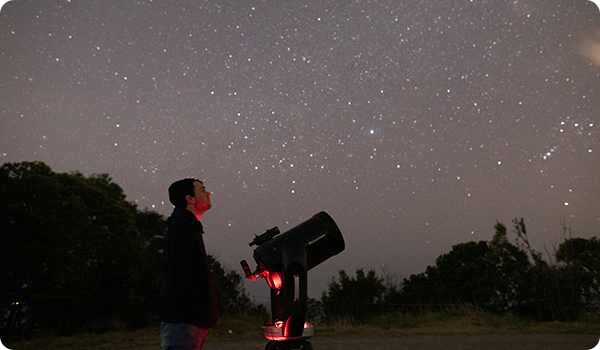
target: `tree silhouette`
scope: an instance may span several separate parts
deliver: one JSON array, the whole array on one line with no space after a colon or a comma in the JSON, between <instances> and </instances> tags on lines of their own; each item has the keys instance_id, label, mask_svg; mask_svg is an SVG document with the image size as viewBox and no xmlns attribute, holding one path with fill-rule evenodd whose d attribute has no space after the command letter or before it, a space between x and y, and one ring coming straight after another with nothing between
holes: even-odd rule
<instances>
[{"instance_id":1,"label":"tree silhouette","mask_svg":"<svg viewBox=\"0 0 600 350\"><path fill-rule=\"evenodd\" d=\"M361 322L366 321L369 317L380 313L384 304L384 295L386 288L383 283L383 279L376 276L375 271L371 269L366 275L362 269L356 270L356 278L349 277L344 270L340 270L338 281L333 280L329 285L328 291L323 293L322 297L322 301L325 311L328 316L350 316Z\"/></svg>"},{"instance_id":2,"label":"tree silhouette","mask_svg":"<svg viewBox=\"0 0 600 350\"><path fill-rule=\"evenodd\" d=\"M2 339L29 336L41 333L66 334L86 330L101 331L113 328L116 321L130 328L142 327L157 319L164 292L162 247L166 226L166 219L156 212L137 209L136 205L127 201L123 190L106 174L86 177L79 173L55 173L43 162L4 163L0 168L0 264L0 335ZM254 307L243 288L240 275L232 271L227 271L211 256L211 267L216 278L224 313L234 313Z\"/></svg>"},{"instance_id":3,"label":"tree silhouette","mask_svg":"<svg viewBox=\"0 0 600 350\"><path fill-rule=\"evenodd\" d=\"M164 226L156 215L146 212L138 212L136 206L126 201L122 189L105 174L86 177L79 173L55 173L42 162L5 163L0 169L0 222L2 242L0 246L0 257L3 268L0 272L1 302L4 317L2 330L10 329L12 334L42 330L67 333L83 328L102 329L110 326L116 318L137 326L146 324L154 310L143 302L150 297L157 299L162 291L156 289L162 277L156 261L160 256L157 246L162 238L157 234Z\"/></svg>"}]
</instances>

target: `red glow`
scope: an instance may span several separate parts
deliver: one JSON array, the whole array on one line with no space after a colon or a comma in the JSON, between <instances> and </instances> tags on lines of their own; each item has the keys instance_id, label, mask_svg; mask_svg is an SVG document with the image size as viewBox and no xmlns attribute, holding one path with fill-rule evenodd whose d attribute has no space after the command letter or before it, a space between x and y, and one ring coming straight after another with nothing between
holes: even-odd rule
<instances>
[{"instance_id":1,"label":"red glow","mask_svg":"<svg viewBox=\"0 0 600 350\"><path fill-rule=\"evenodd\" d=\"M272 272L266 271L264 272L265 276L264 276L270 288L279 290L282 286L282 280L280 274L276 272Z\"/></svg>"},{"instance_id":2,"label":"red glow","mask_svg":"<svg viewBox=\"0 0 600 350\"><path fill-rule=\"evenodd\" d=\"M283 321L277 321L268 326L263 327L264 335L268 340L277 341L282 341L300 339L305 339L310 337L314 335L314 327L308 323L304 323L304 330L302 335L298 337L292 337L284 335L285 331L285 326Z\"/></svg>"},{"instance_id":3,"label":"red glow","mask_svg":"<svg viewBox=\"0 0 600 350\"><path fill-rule=\"evenodd\" d=\"M278 321L274 323L274 327L277 328L283 328L284 323L282 322L284 321ZM309 327L308 323L304 323L304 328L309 328Z\"/></svg>"}]
</instances>

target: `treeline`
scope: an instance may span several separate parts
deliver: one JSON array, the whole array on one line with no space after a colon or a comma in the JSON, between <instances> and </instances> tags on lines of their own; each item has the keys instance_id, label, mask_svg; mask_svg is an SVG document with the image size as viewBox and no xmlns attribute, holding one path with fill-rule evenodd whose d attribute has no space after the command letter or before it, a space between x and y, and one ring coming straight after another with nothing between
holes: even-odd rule
<instances>
[{"instance_id":1,"label":"treeline","mask_svg":"<svg viewBox=\"0 0 600 350\"><path fill-rule=\"evenodd\" d=\"M106 174L86 177L79 173L55 173L43 162L4 163L0 169L0 339L12 340L44 334L71 334L76 332L142 328L156 322L163 295L163 271L162 248L166 225L166 219L156 212L138 209L136 205L127 201L122 189ZM571 321L589 313L600 311L600 242L596 238L586 239L568 237L566 228L563 242L550 254L550 262L545 261L540 253L531 248L523 219L513 221L514 239L509 241L506 227L500 223L495 225L496 232L491 241L469 242L456 245L422 273L412 275L400 282L390 276L377 276L376 272L358 269L354 278L342 270L319 300L309 300L308 319L317 321L341 317L364 323L376 316L392 312L413 313L438 310L467 304L495 313L508 313L544 321ZM263 316L267 313L264 306L254 304L243 288L243 276L234 271L229 271L211 257L212 270L216 277L222 314L256 313Z\"/></svg>"},{"instance_id":2,"label":"treeline","mask_svg":"<svg viewBox=\"0 0 600 350\"><path fill-rule=\"evenodd\" d=\"M498 222L495 226L496 231L491 241L469 242L455 245L450 252L438 257L434 266L428 266L425 272L412 275L399 283L389 276L378 277L373 269L365 273L362 269L356 270L356 277L351 277L344 271L340 271L338 279L331 282L327 292L323 293L321 301L312 301L310 310L314 317L343 317L365 322L375 316L391 312L403 312L416 313L424 311L435 311L467 305L497 314L511 314L540 321L575 321L586 315L600 312L600 241L595 237L588 239L567 237L567 228L563 226L563 241L551 254L552 264L542 259L542 254L531 248L523 219L514 219L513 224L515 238L513 244L508 240L506 227Z\"/></svg>"},{"instance_id":3,"label":"treeline","mask_svg":"<svg viewBox=\"0 0 600 350\"><path fill-rule=\"evenodd\" d=\"M0 169L0 338L4 340L34 336L38 334L70 334L83 331L102 331L117 328L134 329L144 327L156 320L164 292L162 248L166 225L166 219L156 212L138 209L136 205L127 201L122 189L106 174L86 177L79 173L55 173L43 162L4 163ZM212 269L216 276L223 314L245 311L265 312L264 307L254 305L243 288L242 278L237 272L224 269L219 262L211 258Z\"/></svg>"}]
</instances>

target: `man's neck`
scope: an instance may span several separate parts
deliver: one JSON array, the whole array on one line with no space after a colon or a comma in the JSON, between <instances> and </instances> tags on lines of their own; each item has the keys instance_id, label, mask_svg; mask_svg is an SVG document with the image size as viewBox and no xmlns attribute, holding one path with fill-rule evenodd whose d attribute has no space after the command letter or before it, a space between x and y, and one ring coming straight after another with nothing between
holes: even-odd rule
<instances>
[{"instance_id":1,"label":"man's neck","mask_svg":"<svg viewBox=\"0 0 600 350\"><path fill-rule=\"evenodd\" d=\"M195 217L196 217L199 222L203 213L198 212L193 206L188 206L186 209L193 213Z\"/></svg>"}]
</instances>

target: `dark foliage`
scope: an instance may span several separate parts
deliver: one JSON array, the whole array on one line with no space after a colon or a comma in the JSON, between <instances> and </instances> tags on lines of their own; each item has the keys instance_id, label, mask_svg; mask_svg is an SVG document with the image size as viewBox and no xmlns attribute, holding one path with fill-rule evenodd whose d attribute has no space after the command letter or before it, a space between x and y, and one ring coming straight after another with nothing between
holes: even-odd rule
<instances>
[{"instance_id":1,"label":"dark foliage","mask_svg":"<svg viewBox=\"0 0 600 350\"><path fill-rule=\"evenodd\" d=\"M339 281L333 280L329 285L328 292L322 294L322 301L325 312L328 316L342 316L354 318L360 322L364 322L373 316L379 314L383 311L385 287L382 279L376 276L375 271L370 270L366 275L362 269L356 270L356 278L351 278L343 270L339 272Z\"/></svg>"},{"instance_id":2,"label":"dark foliage","mask_svg":"<svg viewBox=\"0 0 600 350\"><path fill-rule=\"evenodd\" d=\"M327 316L340 316L353 318L362 322L382 313L398 311L416 313L426 310L443 310L457 306L470 305L494 313L509 313L543 321L566 321L575 320L586 313L598 312L600 307L600 243L597 239L565 238L555 252L556 264L552 265L543 260L541 254L531 248L523 219L514 219L514 230L517 237L515 244L509 242L506 227L498 222L495 227L496 232L491 241L469 242L455 245L450 252L438 257L434 266L428 266L425 272L405 278L400 286L387 284L371 270L366 276L362 270L358 270L356 278L350 278L344 271L340 271L339 279L330 283L328 291L322 297L323 306Z\"/></svg>"},{"instance_id":3,"label":"dark foliage","mask_svg":"<svg viewBox=\"0 0 600 350\"><path fill-rule=\"evenodd\" d=\"M2 290L3 327L14 335L50 331L60 333L70 333L85 327L96 330L108 327L114 319L124 319L133 324L138 324L149 318L144 307L136 307L139 302L156 293L156 289L147 290L145 277L154 280L161 277L140 275L145 266L152 265L150 252L142 253L154 238L141 236L148 231L138 230L136 226L137 209L125 200L124 192L105 174L86 177L78 173L58 174L41 162L5 164L0 169L0 196L3 200L0 205L0 223L2 238L0 253L3 268L0 272L0 283ZM131 307L139 309L137 313L131 312Z\"/></svg>"},{"instance_id":4,"label":"dark foliage","mask_svg":"<svg viewBox=\"0 0 600 350\"><path fill-rule=\"evenodd\" d=\"M514 245L508 241L505 226L500 223L495 224L496 233L490 242L470 242L454 246L451 252L438 258L435 266L429 266L425 273L411 276L404 280L401 291L395 295L395 299L405 310L416 304L428 309L452 305L470 304L489 311L501 313L507 312L544 321L563 321L574 320L587 312L597 312L600 301L599 295L600 267L600 244L595 237L589 240L578 238L564 240L555 252L557 264L552 266L541 258L541 254L532 249L529 243L523 219L513 221L518 243Z\"/></svg>"},{"instance_id":5,"label":"dark foliage","mask_svg":"<svg viewBox=\"0 0 600 350\"><path fill-rule=\"evenodd\" d=\"M6 163L0 167L0 303L0 338L15 339L49 333L63 335L83 331L101 331L114 329L116 325L133 329L143 327L156 320L164 293L162 251L166 220L158 213L146 210L138 210L135 204L127 202L122 189L105 174L86 177L79 173L55 173L42 162ZM224 313L238 312L250 308L252 304L244 292L240 277L237 273L225 271L216 260L211 259L212 268L216 276Z\"/></svg>"},{"instance_id":6,"label":"dark foliage","mask_svg":"<svg viewBox=\"0 0 600 350\"><path fill-rule=\"evenodd\" d=\"M220 302L221 314L225 314L234 315L242 313L249 313L260 316L266 314L266 308L262 305L258 305L253 302L245 291L242 276L235 271L225 269L213 256L209 255L209 260L211 271L215 279L218 295Z\"/></svg>"}]
</instances>

